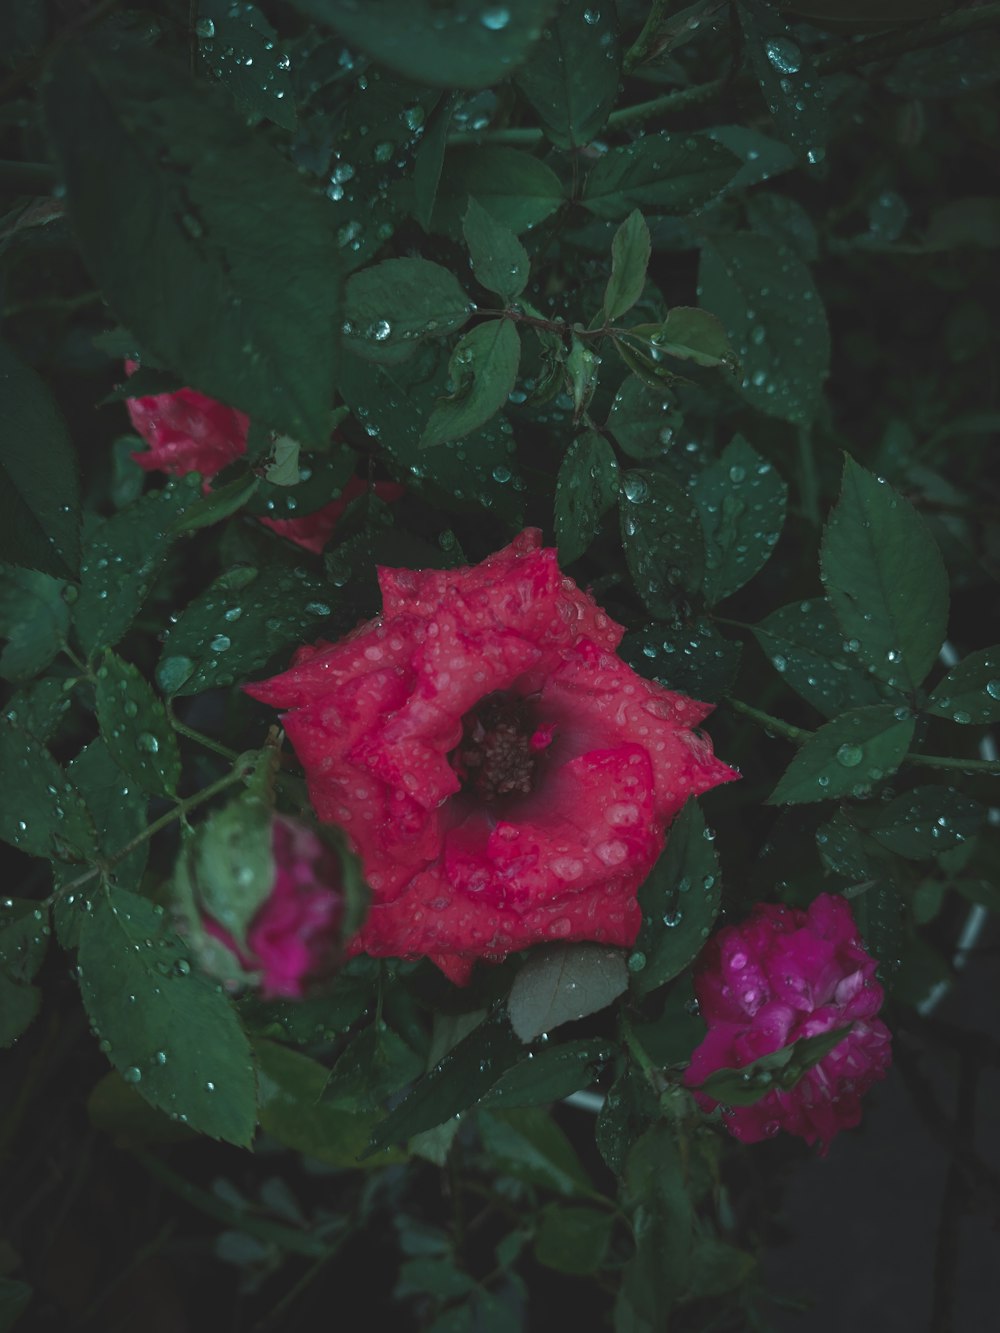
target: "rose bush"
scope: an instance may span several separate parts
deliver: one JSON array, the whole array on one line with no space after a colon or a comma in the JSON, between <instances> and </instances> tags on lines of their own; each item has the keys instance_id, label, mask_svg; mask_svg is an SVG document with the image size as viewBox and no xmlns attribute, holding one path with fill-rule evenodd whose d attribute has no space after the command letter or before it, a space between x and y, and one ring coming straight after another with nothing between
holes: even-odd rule
<instances>
[{"instance_id":1,"label":"rose bush","mask_svg":"<svg viewBox=\"0 0 1000 1333\"><path fill-rule=\"evenodd\" d=\"M231 887L221 883L217 868L207 901L195 888L196 923L194 933L204 968L220 978L256 987L265 998L302 999L312 983L331 974L342 956L342 930L345 902L341 886L342 867L338 856L310 827L275 814L270 818L269 855L263 881L264 900L247 909L259 890L247 895L240 894L241 882L254 872L240 868Z\"/></svg>"},{"instance_id":2,"label":"rose bush","mask_svg":"<svg viewBox=\"0 0 1000 1333\"><path fill-rule=\"evenodd\" d=\"M695 970L694 989L709 1032L693 1054L684 1079L704 1109L713 1110L719 1103L696 1089L716 1070L743 1067L794 1042L845 1027L849 1029L841 1041L789 1090L772 1089L753 1105L728 1107L724 1120L731 1135L748 1144L774 1135L780 1129L826 1146L839 1130L859 1124L862 1097L872 1083L884 1076L890 1060L890 1033L876 1016L885 996L875 977L877 963L862 946L848 902L841 897L821 893L805 911L778 904L758 904L747 922L718 931L702 952Z\"/></svg>"},{"instance_id":3,"label":"rose bush","mask_svg":"<svg viewBox=\"0 0 1000 1333\"><path fill-rule=\"evenodd\" d=\"M374 903L350 951L409 958L427 955L454 981L465 982L476 958L496 960L539 941L584 940L631 945L641 924L636 892L664 846L666 826L688 798L738 775L714 757L710 742L692 730L712 709L638 677L614 652L624 631L558 568L555 550L541 548L540 532L529 528L504 549L475 566L445 571L379 568L384 612L340 642L303 647L283 674L246 688L254 698L285 710L283 722L308 777L311 800L320 818L346 829L361 858Z\"/></svg>"},{"instance_id":4,"label":"rose bush","mask_svg":"<svg viewBox=\"0 0 1000 1333\"><path fill-rule=\"evenodd\" d=\"M174 392L126 399L126 405L132 425L149 447L132 455L136 462L147 471L157 470L179 477L197 470L207 481L246 452L249 423L247 415L193 389L183 388ZM350 479L338 498L310 513L291 519L260 518L260 522L281 536L316 554L322 551L349 503L368 489L367 483L357 476ZM395 500L402 494L402 488L391 482L377 482L373 489L383 500ZM136 368L136 362L125 362L130 375Z\"/></svg>"}]
</instances>

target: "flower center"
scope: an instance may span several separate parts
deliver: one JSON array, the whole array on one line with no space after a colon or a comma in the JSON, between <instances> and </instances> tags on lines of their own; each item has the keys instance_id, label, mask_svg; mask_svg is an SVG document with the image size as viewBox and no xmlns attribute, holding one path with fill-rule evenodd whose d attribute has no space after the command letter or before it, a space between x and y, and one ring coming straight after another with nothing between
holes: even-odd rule
<instances>
[{"instance_id":1,"label":"flower center","mask_svg":"<svg viewBox=\"0 0 1000 1333\"><path fill-rule=\"evenodd\" d=\"M552 742L555 725L538 725L535 706L531 700L503 692L496 692L486 696L464 716L462 740L448 758L466 790L474 792L482 801L493 802L505 797L530 794L537 784L539 756Z\"/></svg>"}]
</instances>

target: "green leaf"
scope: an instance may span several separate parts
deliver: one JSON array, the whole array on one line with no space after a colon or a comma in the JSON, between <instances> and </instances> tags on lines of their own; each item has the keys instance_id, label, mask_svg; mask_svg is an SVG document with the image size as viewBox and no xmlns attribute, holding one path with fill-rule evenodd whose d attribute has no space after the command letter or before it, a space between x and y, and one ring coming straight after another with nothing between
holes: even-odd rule
<instances>
[{"instance_id":1,"label":"green leaf","mask_svg":"<svg viewBox=\"0 0 1000 1333\"><path fill-rule=\"evenodd\" d=\"M692 488L705 536L706 566L703 586L707 604L711 606L731 595L756 575L768 560L784 526L787 495L787 487L772 465L758 454L741 435L736 435L718 459L697 475Z\"/></svg>"},{"instance_id":2,"label":"green leaf","mask_svg":"<svg viewBox=\"0 0 1000 1333\"><path fill-rule=\"evenodd\" d=\"M72 684L72 678L61 678L57 676L49 676L34 681L11 696L4 710L5 716L39 741L47 741L72 705L72 694L66 683Z\"/></svg>"},{"instance_id":3,"label":"green leaf","mask_svg":"<svg viewBox=\"0 0 1000 1333\"><path fill-rule=\"evenodd\" d=\"M713 1237L704 1235L695 1237L687 1297L694 1300L718 1298L742 1286L753 1274L756 1264L754 1257L746 1252Z\"/></svg>"},{"instance_id":4,"label":"green leaf","mask_svg":"<svg viewBox=\"0 0 1000 1333\"><path fill-rule=\"evenodd\" d=\"M554 509L555 528L561 565L565 567L584 553L596 535L603 515L614 505L618 495L618 465L611 447L596 431L588 430L576 438L567 451L559 470L556 486Z\"/></svg>"},{"instance_id":5,"label":"green leaf","mask_svg":"<svg viewBox=\"0 0 1000 1333\"><path fill-rule=\"evenodd\" d=\"M704 136L682 136L663 131L645 135L628 146L611 149L596 161L585 182L581 203L598 217L613 220L625 218L634 208L645 208L660 213L684 215L697 211L722 191L739 168L739 159L726 148Z\"/></svg>"},{"instance_id":6,"label":"green leaf","mask_svg":"<svg viewBox=\"0 0 1000 1333\"><path fill-rule=\"evenodd\" d=\"M881 702L879 690L869 674L863 669L856 652L846 652L843 636L836 624L831 603L826 598L814 598L779 608L753 628L758 644L790 687L826 717L833 717L850 708Z\"/></svg>"},{"instance_id":7,"label":"green leaf","mask_svg":"<svg viewBox=\"0 0 1000 1333\"><path fill-rule=\"evenodd\" d=\"M355 1037L338 1058L323 1093L323 1103L354 1111L380 1111L386 1102L423 1073L424 1062L407 1043L382 1020L376 1020Z\"/></svg>"},{"instance_id":8,"label":"green leaf","mask_svg":"<svg viewBox=\"0 0 1000 1333\"><path fill-rule=\"evenodd\" d=\"M607 423L607 429L612 433L622 449L632 457L642 460L660 458L666 455L682 420L673 395L664 385L650 386L634 373L625 379L615 397Z\"/></svg>"},{"instance_id":9,"label":"green leaf","mask_svg":"<svg viewBox=\"0 0 1000 1333\"><path fill-rule=\"evenodd\" d=\"M614 5L594 6L583 0L559 0L554 18L547 26L544 39L534 45L514 80L517 87L536 112L547 136L558 148L573 149L587 146L604 126L617 97L621 63L618 41L617 16Z\"/></svg>"},{"instance_id":10,"label":"green leaf","mask_svg":"<svg viewBox=\"0 0 1000 1333\"><path fill-rule=\"evenodd\" d=\"M604 1263L615 1221L613 1213L592 1208L552 1203L540 1210L534 1244L534 1256L538 1263L562 1273L583 1277L592 1277Z\"/></svg>"},{"instance_id":11,"label":"green leaf","mask_svg":"<svg viewBox=\"0 0 1000 1333\"><path fill-rule=\"evenodd\" d=\"M0 1333L6 1333L13 1328L19 1317L27 1307L33 1296L32 1288L26 1283L5 1277L0 1277Z\"/></svg>"},{"instance_id":12,"label":"green leaf","mask_svg":"<svg viewBox=\"0 0 1000 1333\"><path fill-rule=\"evenodd\" d=\"M1000 646L994 646L970 654L950 670L934 689L925 710L963 725L984 725L1000 722Z\"/></svg>"},{"instance_id":13,"label":"green leaf","mask_svg":"<svg viewBox=\"0 0 1000 1333\"><path fill-rule=\"evenodd\" d=\"M638 996L643 996L677 976L700 952L718 913L721 900L721 881L718 860L712 841L708 838L703 815L696 801L689 799L668 832L666 848L639 890L638 898L644 916L633 956L644 960L640 969L631 971L631 987Z\"/></svg>"},{"instance_id":14,"label":"green leaf","mask_svg":"<svg viewBox=\"0 0 1000 1333\"><path fill-rule=\"evenodd\" d=\"M309 638L331 613L329 584L300 568L288 569L273 565L261 571L247 565L237 566L215 580L199 597L189 604L167 631L156 673L157 683L167 696L190 695L244 678L275 654Z\"/></svg>"},{"instance_id":15,"label":"green leaf","mask_svg":"<svg viewBox=\"0 0 1000 1333\"><path fill-rule=\"evenodd\" d=\"M535 1107L504 1111L482 1111L477 1116L483 1148L494 1170L563 1195L591 1195L594 1191L583 1165L567 1137L546 1111Z\"/></svg>"},{"instance_id":16,"label":"green leaf","mask_svg":"<svg viewBox=\"0 0 1000 1333\"><path fill-rule=\"evenodd\" d=\"M530 261L526 251L510 228L497 221L476 199L470 197L463 221L463 232L471 257L473 271L477 280L484 288L499 295L505 303L511 301L523 291L529 277Z\"/></svg>"},{"instance_id":17,"label":"green leaf","mask_svg":"<svg viewBox=\"0 0 1000 1333\"><path fill-rule=\"evenodd\" d=\"M261 486L261 479L251 472L244 473L200 496L180 516L170 530L170 536L176 536L213 525L248 507Z\"/></svg>"},{"instance_id":18,"label":"green leaf","mask_svg":"<svg viewBox=\"0 0 1000 1333\"><path fill-rule=\"evenodd\" d=\"M378 4L360 3L355 0L292 0L296 8L331 27L375 61L415 81L436 86L473 89L485 87L507 77L522 60L538 37L553 5L547 0L507 0L504 5L483 4L482 0L455 0L444 7L432 0L379 0Z\"/></svg>"},{"instance_id":19,"label":"green leaf","mask_svg":"<svg viewBox=\"0 0 1000 1333\"><path fill-rule=\"evenodd\" d=\"M104 741L99 736L83 749L67 766L67 775L80 792L85 793L87 806L95 826L99 851L104 858L114 858L147 827L148 798L139 785L125 779L122 770L112 757ZM124 888L138 890L148 860L149 844L144 839L125 857L116 861L109 873L112 880ZM57 921L60 925L60 940L67 947L75 947L64 936L57 906ZM59 904L73 908L73 899L64 897ZM86 899L78 894L75 902L81 906Z\"/></svg>"},{"instance_id":20,"label":"green leaf","mask_svg":"<svg viewBox=\"0 0 1000 1333\"><path fill-rule=\"evenodd\" d=\"M821 727L800 749L766 802L773 805L818 801L850 794L869 795L872 784L893 773L903 760L913 736L916 721L908 711L888 705L854 708Z\"/></svg>"},{"instance_id":21,"label":"green leaf","mask_svg":"<svg viewBox=\"0 0 1000 1333\"><path fill-rule=\"evenodd\" d=\"M438 264L419 258L396 258L353 273L347 281L344 309L350 331L346 335L346 346L358 355L374 361L390 363L408 359L416 350L415 341L420 338L444 336L465 324L474 307L452 273Z\"/></svg>"},{"instance_id":22,"label":"green leaf","mask_svg":"<svg viewBox=\"0 0 1000 1333\"><path fill-rule=\"evenodd\" d=\"M632 211L617 230L612 240L612 268L604 295L603 308L606 320L613 321L630 309L640 298L644 289L651 248L649 229L641 213L637 209Z\"/></svg>"},{"instance_id":23,"label":"green leaf","mask_svg":"<svg viewBox=\"0 0 1000 1333\"><path fill-rule=\"evenodd\" d=\"M920 515L892 488L846 456L841 496L825 529L821 553L821 576L845 638L856 645L857 654L880 680L901 689L916 689L934 662L948 628L948 576L934 540Z\"/></svg>"},{"instance_id":24,"label":"green leaf","mask_svg":"<svg viewBox=\"0 0 1000 1333\"><path fill-rule=\"evenodd\" d=\"M377 1112L348 1109L323 1103L321 1099L328 1074L327 1069L303 1054L268 1041L258 1040L253 1047L258 1063L261 1129L284 1146L338 1168L377 1166L402 1159L397 1150L390 1150L367 1162L360 1161L377 1117Z\"/></svg>"},{"instance_id":25,"label":"green leaf","mask_svg":"<svg viewBox=\"0 0 1000 1333\"><path fill-rule=\"evenodd\" d=\"M763 412L797 424L810 424L819 409L823 384L829 372L830 340L825 311L809 271L795 253L772 238L744 232L716 233L702 244L699 272L699 294L702 306L720 319L742 366L741 391L749 403Z\"/></svg>"},{"instance_id":26,"label":"green leaf","mask_svg":"<svg viewBox=\"0 0 1000 1333\"><path fill-rule=\"evenodd\" d=\"M650 470L633 470L623 475L619 502L623 545L627 563L637 591L652 615L669 617L675 600L682 591L695 592L700 588L705 566L705 549L701 526L695 506L689 496L664 474Z\"/></svg>"},{"instance_id":27,"label":"green leaf","mask_svg":"<svg viewBox=\"0 0 1000 1333\"><path fill-rule=\"evenodd\" d=\"M691 621L679 621L675 623L649 623L625 635L618 653L640 674L672 690L706 702L716 702L729 692L738 672L742 651L740 642L725 638L708 617L699 617Z\"/></svg>"},{"instance_id":28,"label":"green leaf","mask_svg":"<svg viewBox=\"0 0 1000 1333\"><path fill-rule=\"evenodd\" d=\"M515 384L520 357L520 340L513 320L499 319L485 322L477 326L459 340L448 364L453 393L434 408L419 442L426 448L464 437L485 424L504 406Z\"/></svg>"},{"instance_id":29,"label":"green leaf","mask_svg":"<svg viewBox=\"0 0 1000 1333\"><path fill-rule=\"evenodd\" d=\"M4 405L4 426L0 451L0 559L38 569L57 577L74 572L79 564L79 502L76 458L61 415L41 378L0 341L0 392Z\"/></svg>"},{"instance_id":30,"label":"green leaf","mask_svg":"<svg viewBox=\"0 0 1000 1333\"><path fill-rule=\"evenodd\" d=\"M36 570L0 565L0 635L8 640L0 658L0 675L12 682L29 680L41 672L57 654L65 643L69 624L69 610L63 598L67 583Z\"/></svg>"},{"instance_id":31,"label":"green leaf","mask_svg":"<svg viewBox=\"0 0 1000 1333\"><path fill-rule=\"evenodd\" d=\"M675 307L668 311L662 326L651 338L651 342L658 352L681 360L690 360L697 365L710 368L722 365L732 367L736 360L722 324L713 314L695 307Z\"/></svg>"},{"instance_id":32,"label":"green leaf","mask_svg":"<svg viewBox=\"0 0 1000 1333\"><path fill-rule=\"evenodd\" d=\"M5 794L0 806L0 838L30 855L71 861L86 860L96 852L94 828L81 796L45 747L5 716L0 719L0 790Z\"/></svg>"},{"instance_id":33,"label":"green leaf","mask_svg":"<svg viewBox=\"0 0 1000 1333\"><path fill-rule=\"evenodd\" d=\"M549 166L527 152L502 146L454 147L446 155L431 223L431 229L459 237L470 197L475 198L488 213L518 235L546 219L564 202L564 189L559 179Z\"/></svg>"},{"instance_id":34,"label":"green leaf","mask_svg":"<svg viewBox=\"0 0 1000 1333\"><path fill-rule=\"evenodd\" d=\"M751 64L779 133L789 143L795 146L812 162L821 161L830 129L830 118L824 88L808 54L789 34L789 30L771 0L742 0L737 10L745 36Z\"/></svg>"},{"instance_id":35,"label":"green leaf","mask_svg":"<svg viewBox=\"0 0 1000 1333\"><path fill-rule=\"evenodd\" d=\"M475 1104L523 1054L523 1045L510 1026L505 1012L500 1010L477 1026L439 1061L404 1099L373 1131L369 1150L374 1151L388 1144L401 1141L433 1128Z\"/></svg>"},{"instance_id":36,"label":"green leaf","mask_svg":"<svg viewBox=\"0 0 1000 1333\"><path fill-rule=\"evenodd\" d=\"M200 21L195 27L201 65L225 86L243 113L263 117L288 130L295 130L298 122L294 99L294 88L288 59L278 42L276 32L264 14L255 5L244 3L236 7L229 0L199 0Z\"/></svg>"},{"instance_id":37,"label":"green leaf","mask_svg":"<svg viewBox=\"0 0 1000 1333\"><path fill-rule=\"evenodd\" d=\"M34 1018L39 1007L42 992L30 983L44 960L50 934L48 911L33 900L7 898L0 908L0 1047L9 1047L21 1034Z\"/></svg>"},{"instance_id":38,"label":"green leaf","mask_svg":"<svg viewBox=\"0 0 1000 1333\"><path fill-rule=\"evenodd\" d=\"M413 215L425 232L429 231L445 156L448 135L458 95L453 95L443 99L429 120L424 134L415 152L412 176L413 200Z\"/></svg>"},{"instance_id":39,"label":"green leaf","mask_svg":"<svg viewBox=\"0 0 1000 1333\"><path fill-rule=\"evenodd\" d=\"M165 709L137 668L108 650L96 672L95 694L97 714L102 736L112 757L122 770L153 795L174 796L180 777L181 766L176 736Z\"/></svg>"},{"instance_id":40,"label":"green leaf","mask_svg":"<svg viewBox=\"0 0 1000 1333\"><path fill-rule=\"evenodd\" d=\"M10 1048L31 1024L39 1011L42 992L38 986L20 983L12 979L4 968L0 967L0 1049ZM0 1329L4 1325L0 1317Z\"/></svg>"},{"instance_id":41,"label":"green leaf","mask_svg":"<svg viewBox=\"0 0 1000 1333\"><path fill-rule=\"evenodd\" d=\"M290 519L315 513L342 495L345 488L356 475L358 462L357 455L349 447L333 444L328 451L304 455L298 450L294 467L283 467L277 479L273 476L273 464L244 504L248 513L271 519ZM297 443L280 436L273 445L275 464L280 453L284 463L298 447Z\"/></svg>"},{"instance_id":42,"label":"green leaf","mask_svg":"<svg viewBox=\"0 0 1000 1333\"><path fill-rule=\"evenodd\" d=\"M561 1044L549 1044L525 1055L523 1059L507 1071L481 1099L480 1105L484 1107L512 1107L541 1105L559 1101L594 1082L604 1064L611 1058L612 1052L607 1043L594 1039L579 1039Z\"/></svg>"},{"instance_id":43,"label":"green leaf","mask_svg":"<svg viewBox=\"0 0 1000 1333\"><path fill-rule=\"evenodd\" d=\"M847 1035L849 1025L795 1041L744 1066L715 1070L700 1086L701 1091L715 1100L733 1106L751 1106L772 1090L790 1091L808 1070L825 1058Z\"/></svg>"},{"instance_id":44,"label":"green leaf","mask_svg":"<svg viewBox=\"0 0 1000 1333\"><path fill-rule=\"evenodd\" d=\"M563 1024L602 1010L627 989L628 976L621 951L587 943L545 946L534 949L514 980L507 1002L507 1010L514 1032L525 1044Z\"/></svg>"},{"instance_id":45,"label":"green leaf","mask_svg":"<svg viewBox=\"0 0 1000 1333\"><path fill-rule=\"evenodd\" d=\"M879 811L878 818L870 828L871 836L890 851L908 858L920 860L935 856L974 837L982 823L985 811L980 803L962 794L954 788L929 785L914 788L897 797Z\"/></svg>"},{"instance_id":46,"label":"green leaf","mask_svg":"<svg viewBox=\"0 0 1000 1333\"><path fill-rule=\"evenodd\" d=\"M694 1219L691 1201L685 1187L683 1165L673 1129L666 1124L652 1127L633 1145L626 1160L621 1199L631 1216L636 1246L635 1254L625 1266L615 1308L615 1333L662 1330L667 1328L672 1307L688 1285Z\"/></svg>"},{"instance_id":47,"label":"green leaf","mask_svg":"<svg viewBox=\"0 0 1000 1333\"><path fill-rule=\"evenodd\" d=\"M127 57L99 57L72 43L53 60L44 89L46 120L67 196L68 211L85 258L115 313L150 352L192 386L306 443L326 441L334 381L340 261L326 206L305 185L295 168L248 130L222 90L195 83L156 53L133 48Z\"/></svg>"},{"instance_id":48,"label":"green leaf","mask_svg":"<svg viewBox=\"0 0 1000 1333\"><path fill-rule=\"evenodd\" d=\"M610 1088L598 1116L595 1128L595 1142L604 1161L617 1176L622 1174L627 1153L632 1146L661 1114L658 1097L644 1073L631 1063L627 1063Z\"/></svg>"},{"instance_id":49,"label":"green leaf","mask_svg":"<svg viewBox=\"0 0 1000 1333\"><path fill-rule=\"evenodd\" d=\"M705 136L724 146L743 163L726 187L726 195L732 195L744 192L751 186L793 169L797 163L796 154L783 142L744 125L714 126L705 131Z\"/></svg>"},{"instance_id":50,"label":"green leaf","mask_svg":"<svg viewBox=\"0 0 1000 1333\"><path fill-rule=\"evenodd\" d=\"M113 1066L153 1105L183 1119L192 1129L245 1147L250 1143L256 1122L255 1083L249 1045L229 1002L218 987L191 969L182 941L165 930L162 912L146 900L121 889L109 888L82 919L79 949L80 987L87 1013Z\"/></svg>"},{"instance_id":51,"label":"green leaf","mask_svg":"<svg viewBox=\"0 0 1000 1333\"><path fill-rule=\"evenodd\" d=\"M191 474L193 485L187 479L147 494L98 525L93 531L82 552L80 596L73 606L74 625L88 659L119 641L141 608L176 535L175 524L198 499L197 474Z\"/></svg>"}]
</instances>

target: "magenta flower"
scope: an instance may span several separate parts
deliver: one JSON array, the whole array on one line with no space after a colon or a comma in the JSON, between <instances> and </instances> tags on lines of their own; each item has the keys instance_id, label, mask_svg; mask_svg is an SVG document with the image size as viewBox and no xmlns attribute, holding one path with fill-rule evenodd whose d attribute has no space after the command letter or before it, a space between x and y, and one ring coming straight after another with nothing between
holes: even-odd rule
<instances>
[{"instance_id":1,"label":"magenta flower","mask_svg":"<svg viewBox=\"0 0 1000 1333\"><path fill-rule=\"evenodd\" d=\"M884 1076L891 1058L889 1030L876 1016L884 1000L883 990L875 979L877 963L862 946L848 903L841 897L822 893L804 912L784 905L758 904L747 921L721 930L706 946L695 969L694 987L709 1032L693 1054L684 1079L705 1111L714 1109L719 1103L697 1089L715 1070L741 1068L796 1041L841 1028L849 1029L841 1041L789 1090L772 1089L753 1105L728 1107L723 1112L728 1132L744 1143L756 1142L783 1130L826 1147L839 1130L859 1124L862 1097L872 1083Z\"/></svg>"}]
</instances>

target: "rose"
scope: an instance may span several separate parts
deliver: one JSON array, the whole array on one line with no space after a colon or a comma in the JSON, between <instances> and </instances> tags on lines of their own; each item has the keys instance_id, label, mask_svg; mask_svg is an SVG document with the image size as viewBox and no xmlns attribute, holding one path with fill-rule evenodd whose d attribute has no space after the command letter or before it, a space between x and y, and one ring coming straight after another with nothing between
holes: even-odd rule
<instances>
[{"instance_id":1,"label":"rose","mask_svg":"<svg viewBox=\"0 0 1000 1333\"><path fill-rule=\"evenodd\" d=\"M175 392L126 399L126 405L132 424L150 448L131 455L145 470L160 470L179 477L197 470L207 481L246 452L249 417L193 389L183 388ZM264 525L303 548L317 554L322 551L348 504L368 489L367 483L355 476L349 480L338 498L313 512L293 519L259 519ZM403 488L391 482L375 482L374 493L388 502L399 498ZM125 368L131 375L138 363L128 361Z\"/></svg>"},{"instance_id":2,"label":"rose","mask_svg":"<svg viewBox=\"0 0 1000 1333\"><path fill-rule=\"evenodd\" d=\"M248 922L243 948L218 921L204 913L201 922L207 935L230 951L245 974L253 974L264 998L302 998L311 983L332 973L341 955L341 926L345 901L339 888L340 868L337 856L311 829L276 815L272 822L273 878L269 894Z\"/></svg>"},{"instance_id":3,"label":"rose","mask_svg":"<svg viewBox=\"0 0 1000 1333\"><path fill-rule=\"evenodd\" d=\"M758 1142L781 1129L827 1146L838 1130L859 1124L861 1098L873 1082L883 1077L890 1061L890 1033L876 1016L884 1000L882 988L875 980L877 963L862 946L848 903L841 897L823 893L804 911L782 905L758 904L746 922L720 930L703 950L695 970L694 988L708 1032L693 1054L683 1081L695 1090L716 1070L740 1068L799 1040L847 1027L844 1038L789 1090L773 1089L751 1105L730 1107L723 1113L729 1133L744 1143ZM697 1090L693 1094L704 1109L713 1110L719 1103Z\"/></svg>"},{"instance_id":4,"label":"rose","mask_svg":"<svg viewBox=\"0 0 1000 1333\"><path fill-rule=\"evenodd\" d=\"M664 847L665 828L687 799L737 775L714 757L708 740L691 731L712 709L638 677L614 652L624 631L558 569L555 550L541 549L539 531L529 528L507 547L476 566L445 571L379 570L384 612L339 643L303 647L284 674L246 688L254 698L285 709L284 726L306 771L313 806L321 819L342 826L359 853L374 903L349 951L383 956L430 957L451 979L464 984L476 959L497 960L542 940L593 940L622 946L633 943L641 921L635 893Z\"/></svg>"}]
</instances>

